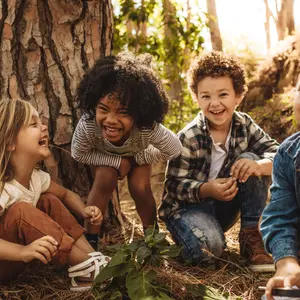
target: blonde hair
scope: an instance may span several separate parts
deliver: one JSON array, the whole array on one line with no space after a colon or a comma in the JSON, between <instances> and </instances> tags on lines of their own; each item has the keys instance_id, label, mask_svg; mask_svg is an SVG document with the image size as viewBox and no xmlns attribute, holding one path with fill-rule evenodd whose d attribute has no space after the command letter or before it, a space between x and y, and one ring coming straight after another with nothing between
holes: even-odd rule
<instances>
[{"instance_id":1,"label":"blonde hair","mask_svg":"<svg viewBox=\"0 0 300 300\"><path fill-rule=\"evenodd\" d=\"M12 180L14 176L14 171L12 167L9 162L11 155L11 151L9 151L8 147L13 145L20 130L24 126L28 126L31 120L33 114L35 110L33 106L28 102L21 100L13 100L5 99L0 101L0 166L0 194L2 193L5 182Z\"/></svg>"}]
</instances>

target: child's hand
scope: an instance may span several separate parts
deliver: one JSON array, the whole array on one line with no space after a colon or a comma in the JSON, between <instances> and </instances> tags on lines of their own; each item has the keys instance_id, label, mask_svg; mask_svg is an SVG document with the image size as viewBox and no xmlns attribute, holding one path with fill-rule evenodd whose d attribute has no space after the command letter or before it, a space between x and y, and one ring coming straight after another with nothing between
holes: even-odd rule
<instances>
[{"instance_id":1,"label":"child's hand","mask_svg":"<svg viewBox=\"0 0 300 300\"><path fill-rule=\"evenodd\" d=\"M128 174L131 168L132 164L131 159L127 157L123 157L121 160L121 162L120 166L118 170L119 171L119 175L118 179L121 180L123 180L127 174Z\"/></svg>"},{"instance_id":2,"label":"child's hand","mask_svg":"<svg viewBox=\"0 0 300 300\"><path fill-rule=\"evenodd\" d=\"M21 251L20 256L22 261L25 262L29 262L33 260L33 259L37 259L41 261L45 264L46 264L51 261L52 258L57 250L57 246L58 244L56 240L50 236L45 236L41 238L36 240L28 245L24 246Z\"/></svg>"},{"instance_id":3,"label":"child's hand","mask_svg":"<svg viewBox=\"0 0 300 300\"><path fill-rule=\"evenodd\" d=\"M272 288L279 287L285 287L300 286L300 267L296 259L291 257L287 257L278 261L276 265L277 270L274 276L270 279L269 280L266 286L266 290L265 292L267 300L273 300L272 293Z\"/></svg>"},{"instance_id":4,"label":"child's hand","mask_svg":"<svg viewBox=\"0 0 300 300\"><path fill-rule=\"evenodd\" d=\"M238 179L240 183L241 182L246 182L250 176L261 176L262 172L260 164L256 161L244 158L238 160L232 165L230 174L234 179Z\"/></svg>"},{"instance_id":5,"label":"child's hand","mask_svg":"<svg viewBox=\"0 0 300 300\"><path fill-rule=\"evenodd\" d=\"M101 210L96 206L86 206L84 210L84 218L88 220L92 225L101 225L101 224L103 220L103 216Z\"/></svg>"},{"instance_id":6,"label":"child's hand","mask_svg":"<svg viewBox=\"0 0 300 300\"><path fill-rule=\"evenodd\" d=\"M215 179L210 182L211 186L211 197L218 200L223 201L231 201L236 195L238 191L237 184L237 182L231 178L218 178L216 179Z\"/></svg>"}]
</instances>

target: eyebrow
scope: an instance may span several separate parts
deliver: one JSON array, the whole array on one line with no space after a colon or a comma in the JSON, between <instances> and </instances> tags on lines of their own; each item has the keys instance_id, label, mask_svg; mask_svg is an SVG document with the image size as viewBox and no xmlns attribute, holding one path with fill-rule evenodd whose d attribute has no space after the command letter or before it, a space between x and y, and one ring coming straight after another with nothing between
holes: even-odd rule
<instances>
[{"instance_id":1,"label":"eyebrow","mask_svg":"<svg viewBox=\"0 0 300 300\"><path fill-rule=\"evenodd\" d=\"M207 91L199 91L199 94L203 94L208 93L208 94L211 92ZM217 91L217 92L228 91L230 90L228 89L224 89L226 88L218 90Z\"/></svg>"}]
</instances>

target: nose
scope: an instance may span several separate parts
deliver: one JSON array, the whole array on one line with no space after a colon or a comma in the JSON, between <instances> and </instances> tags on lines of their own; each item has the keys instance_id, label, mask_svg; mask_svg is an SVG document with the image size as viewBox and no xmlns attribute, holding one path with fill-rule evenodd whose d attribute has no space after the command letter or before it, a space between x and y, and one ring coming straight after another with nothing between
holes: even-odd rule
<instances>
[{"instance_id":1,"label":"nose","mask_svg":"<svg viewBox=\"0 0 300 300\"><path fill-rule=\"evenodd\" d=\"M220 103L220 99L217 97L212 97L210 105L214 107L219 105Z\"/></svg>"},{"instance_id":2,"label":"nose","mask_svg":"<svg viewBox=\"0 0 300 300\"><path fill-rule=\"evenodd\" d=\"M117 123L117 117L115 113L111 112L110 114L109 112L106 116L106 123L112 125Z\"/></svg>"},{"instance_id":3,"label":"nose","mask_svg":"<svg viewBox=\"0 0 300 300\"><path fill-rule=\"evenodd\" d=\"M43 132L47 132L48 130L48 126L44 124L41 124L41 131Z\"/></svg>"},{"instance_id":4,"label":"nose","mask_svg":"<svg viewBox=\"0 0 300 300\"><path fill-rule=\"evenodd\" d=\"M43 133L47 133L48 135L48 126L44 124L41 124L41 132Z\"/></svg>"}]
</instances>

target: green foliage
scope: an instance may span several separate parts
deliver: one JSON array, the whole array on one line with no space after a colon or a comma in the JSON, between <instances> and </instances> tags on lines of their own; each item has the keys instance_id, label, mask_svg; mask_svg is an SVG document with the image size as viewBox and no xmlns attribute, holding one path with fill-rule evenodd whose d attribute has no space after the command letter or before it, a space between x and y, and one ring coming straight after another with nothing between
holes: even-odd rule
<instances>
[{"instance_id":1,"label":"green foliage","mask_svg":"<svg viewBox=\"0 0 300 300\"><path fill-rule=\"evenodd\" d=\"M161 0L157 1L151 0L120 0L117 4L115 0L113 51L115 53L124 50L128 50L138 54L146 52L154 56L156 66L167 90L172 99L169 113L165 119L165 125L176 132L183 128L187 123L191 121L198 111L196 103L192 100L186 85L185 74L192 58L201 52L204 41L202 34L203 30L206 26L206 15L199 10L187 12L172 0Z\"/></svg>"},{"instance_id":2,"label":"green foliage","mask_svg":"<svg viewBox=\"0 0 300 300\"><path fill-rule=\"evenodd\" d=\"M188 293L194 296L198 299L201 297L200 299L207 300L227 300L232 299L231 295L228 294L230 293L226 293L222 294L218 292L218 290L211 287L206 286L202 284L192 285L190 284L186 286ZM243 300L240 298L234 298L237 300Z\"/></svg>"},{"instance_id":3,"label":"green foliage","mask_svg":"<svg viewBox=\"0 0 300 300\"><path fill-rule=\"evenodd\" d=\"M146 230L144 240L136 240L129 244L115 245L109 248L115 252L111 260L108 264L99 274L95 279L93 292L95 299L122 299L122 295L128 295L129 299L136 300L165 300L172 299L164 287L160 286L157 280L157 274L155 270L151 269L151 266L159 267L167 258L175 258L180 254L181 248L175 245L171 245L166 241L164 233L157 233L152 227ZM100 286L112 278L112 282L103 291Z\"/></svg>"}]
</instances>

